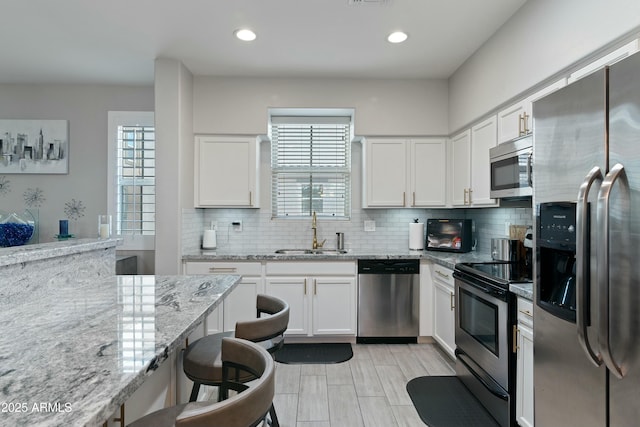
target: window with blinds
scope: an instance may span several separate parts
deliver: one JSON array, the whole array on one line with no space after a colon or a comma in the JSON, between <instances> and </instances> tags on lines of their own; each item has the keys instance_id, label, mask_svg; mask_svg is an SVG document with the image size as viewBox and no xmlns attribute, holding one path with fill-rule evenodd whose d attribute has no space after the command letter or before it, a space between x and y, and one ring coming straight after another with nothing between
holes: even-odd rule
<instances>
[{"instance_id":1,"label":"window with blinds","mask_svg":"<svg viewBox=\"0 0 640 427\"><path fill-rule=\"evenodd\" d=\"M155 130L154 126L130 125L119 125L117 131L117 189L116 234L121 235L155 235Z\"/></svg>"},{"instance_id":2,"label":"window with blinds","mask_svg":"<svg viewBox=\"0 0 640 427\"><path fill-rule=\"evenodd\" d=\"M270 130L271 148L272 190L272 217L308 217L315 211L318 217L350 218L351 184L351 117L271 116Z\"/></svg>"}]
</instances>

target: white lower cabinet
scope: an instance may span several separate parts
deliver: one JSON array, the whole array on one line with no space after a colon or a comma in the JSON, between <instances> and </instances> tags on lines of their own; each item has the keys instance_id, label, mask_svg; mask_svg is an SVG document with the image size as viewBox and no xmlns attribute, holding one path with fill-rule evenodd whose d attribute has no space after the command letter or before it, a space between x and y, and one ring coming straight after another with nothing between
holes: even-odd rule
<instances>
[{"instance_id":1,"label":"white lower cabinet","mask_svg":"<svg viewBox=\"0 0 640 427\"><path fill-rule=\"evenodd\" d=\"M439 265L434 265L432 270L433 288L433 337L441 346L446 353L455 359L455 292L453 274L452 270Z\"/></svg>"},{"instance_id":2,"label":"white lower cabinet","mask_svg":"<svg viewBox=\"0 0 640 427\"><path fill-rule=\"evenodd\" d=\"M326 335L356 335L356 293L355 262L268 262L266 266L266 277L265 281L266 293L283 299L288 302L290 309L290 317L287 335L307 336Z\"/></svg>"},{"instance_id":3,"label":"white lower cabinet","mask_svg":"<svg viewBox=\"0 0 640 427\"><path fill-rule=\"evenodd\" d=\"M533 371L533 310L531 302L522 298L518 298L517 353L516 372L516 421L522 427L533 427L534 423L534 394Z\"/></svg>"},{"instance_id":4,"label":"white lower cabinet","mask_svg":"<svg viewBox=\"0 0 640 427\"><path fill-rule=\"evenodd\" d=\"M256 298L259 293L264 293L264 281L262 277L262 265L258 262L186 262L185 267L185 274L235 274L242 275L242 280L234 290L224 299L223 304L208 316L206 324L208 334L234 330L236 321L256 319Z\"/></svg>"}]
</instances>

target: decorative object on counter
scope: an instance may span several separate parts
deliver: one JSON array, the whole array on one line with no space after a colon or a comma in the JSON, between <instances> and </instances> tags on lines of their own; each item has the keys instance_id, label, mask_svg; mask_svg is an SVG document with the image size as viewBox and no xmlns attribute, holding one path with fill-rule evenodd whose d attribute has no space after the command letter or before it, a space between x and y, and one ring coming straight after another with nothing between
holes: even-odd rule
<instances>
[{"instance_id":1,"label":"decorative object on counter","mask_svg":"<svg viewBox=\"0 0 640 427\"><path fill-rule=\"evenodd\" d=\"M337 250L344 250L344 233L342 232L337 232L336 235L337 236L336 247Z\"/></svg>"},{"instance_id":2,"label":"decorative object on counter","mask_svg":"<svg viewBox=\"0 0 640 427\"><path fill-rule=\"evenodd\" d=\"M217 226L213 223L215 222L211 220L210 229L204 231L202 245L202 249L216 249L217 245Z\"/></svg>"},{"instance_id":3,"label":"decorative object on counter","mask_svg":"<svg viewBox=\"0 0 640 427\"><path fill-rule=\"evenodd\" d=\"M84 216L85 208L82 201L76 201L74 198L70 201L65 203L64 213L72 220L76 220Z\"/></svg>"},{"instance_id":4,"label":"decorative object on counter","mask_svg":"<svg viewBox=\"0 0 640 427\"><path fill-rule=\"evenodd\" d=\"M24 200L26 205L30 207L40 207L45 200L44 193L42 189L38 188L27 188L23 194Z\"/></svg>"},{"instance_id":5,"label":"decorative object on counter","mask_svg":"<svg viewBox=\"0 0 640 427\"><path fill-rule=\"evenodd\" d=\"M424 227L424 223L420 223L418 218L415 218L413 223L409 223L409 250L423 250L425 241Z\"/></svg>"},{"instance_id":6,"label":"decorative object on counter","mask_svg":"<svg viewBox=\"0 0 640 427\"><path fill-rule=\"evenodd\" d=\"M65 240L76 237L72 234L69 234L69 221L65 219L61 220L59 220L59 234L55 235L54 237L58 240Z\"/></svg>"},{"instance_id":7,"label":"decorative object on counter","mask_svg":"<svg viewBox=\"0 0 640 427\"><path fill-rule=\"evenodd\" d=\"M0 212L0 246L3 247L18 246L26 244L33 236L35 229L35 219L32 214L25 210L23 213L19 214L14 212L9 214L7 213Z\"/></svg>"},{"instance_id":8,"label":"decorative object on counter","mask_svg":"<svg viewBox=\"0 0 640 427\"><path fill-rule=\"evenodd\" d=\"M68 174L68 120L0 120L0 136L4 143L2 149L2 161L0 161L0 171L6 173L35 174Z\"/></svg>"},{"instance_id":9,"label":"decorative object on counter","mask_svg":"<svg viewBox=\"0 0 640 427\"><path fill-rule=\"evenodd\" d=\"M111 237L111 215L101 214L103 215L98 215L98 238L105 239Z\"/></svg>"}]
</instances>

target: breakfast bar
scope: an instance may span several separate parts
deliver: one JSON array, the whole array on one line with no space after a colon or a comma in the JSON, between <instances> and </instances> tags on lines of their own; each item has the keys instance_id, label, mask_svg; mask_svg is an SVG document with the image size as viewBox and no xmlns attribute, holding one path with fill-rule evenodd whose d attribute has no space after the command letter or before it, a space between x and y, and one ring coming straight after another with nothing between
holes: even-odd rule
<instances>
[{"instance_id":1,"label":"breakfast bar","mask_svg":"<svg viewBox=\"0 0 640 427\"><path fill-rule=\"evenodd\" d=\"M56 249L57 243L47 245L35 245L30 256L28 248L0 249L0 322L2 333L0 337L0 425L24 426L103 425L164 362L172 360L187 338L239 283L240 275L205 276L118 276L106 273L108 262L97 262L98 269L85 268L75 269L72 260L85 255L82 250L71 250L67 243ZM105 242L77 242L98 253L97 259L102 259L105 253L113 252L117 241ZM35 269L39 262L48 268L48 275L34 274L34 280L20 271ZM50 257L43 256L43 251L50 251Z\"/></svg>"}]
</instances>

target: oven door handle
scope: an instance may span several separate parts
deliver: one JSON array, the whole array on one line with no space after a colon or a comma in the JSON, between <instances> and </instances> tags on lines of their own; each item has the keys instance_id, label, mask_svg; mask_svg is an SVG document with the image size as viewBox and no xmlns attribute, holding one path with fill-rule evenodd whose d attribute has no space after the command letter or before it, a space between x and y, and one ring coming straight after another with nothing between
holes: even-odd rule
<instances>
[{"instance_id":1,"label":"oven door handle","mask_svg":"<svg viewBox=\"0 0 640 427\"><path fill-rule=\"evenodd\" d=\"M469 372L490 392L497 397L505 401L508 401L509 397L508 393L498 384L493 379L486 375L477 372L470 366L471 364L464 359L466 359L470 361L469 357L462 351L456 348L455 353L459 362L463 363Z\"/></svg>"}]
</instances>

